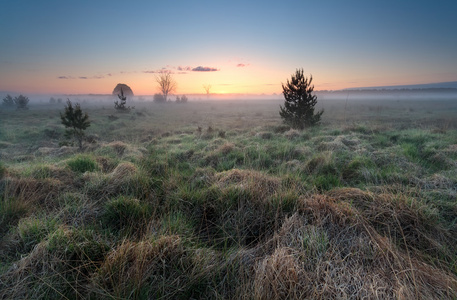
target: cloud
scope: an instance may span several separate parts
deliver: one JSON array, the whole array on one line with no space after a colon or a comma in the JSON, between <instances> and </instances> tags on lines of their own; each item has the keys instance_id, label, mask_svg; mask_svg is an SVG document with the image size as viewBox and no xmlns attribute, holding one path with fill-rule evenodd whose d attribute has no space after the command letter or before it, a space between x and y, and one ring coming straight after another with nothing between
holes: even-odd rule
<instances>
[{"instance_id":1,"label":"cloud","mask_svg":"<svg viewBox=\"0 0 457 300\"><path fill-rule=\"evenodd\" d=\"M177 68L178 71L192 71L192 67L188 66L185 67L179 66Z\"/></svg>"},{"instance_id":2,"label":"cloud","mask_svg":"<svg viewBox=\"0 0 457 300\"><path fill-rule=\"evenodd\" d=\"M197 67L192 69L192 71L201 72L209 72L218 71L220 70L216 68L208 67L199 66Z\"/></svg>"},{"instance_id":3,"label":"cloud","mask_svg":"<svg viewBox=\"0 0 457 300\"><path fill-rule=\"evenodd\" d=\"M246 67L250 65L251 64L246 64L240 63L236 65L238 66L236 67Z\"/></svg>"},{"instance_id":4,"label":"cloud","mask_svg":"<svg viewBox=\"0 0 457 300\"><path fill-rule=\"evenodd\" d=\"M64 75L56 77L59 79L68 79L66 80L80 79L84 80L89 79L102 79L106 77L103 75L97 75L89 77L87 76L81 76L77 77L69 76L62 76ZM112 74L107 74L107 76L112 76Z\"/></svg>"},{"instance_id":5,"label":"cloud","mask_svg":"<svg viewBox=\"0 0 457 300\"><path fill-rule=\"evenodd\" d=\"M168 73L173 74L174 72L165 68L163 68L159 70L149 70L143 71L143 73L154 74Z\"/></svg>"}]
</instances>

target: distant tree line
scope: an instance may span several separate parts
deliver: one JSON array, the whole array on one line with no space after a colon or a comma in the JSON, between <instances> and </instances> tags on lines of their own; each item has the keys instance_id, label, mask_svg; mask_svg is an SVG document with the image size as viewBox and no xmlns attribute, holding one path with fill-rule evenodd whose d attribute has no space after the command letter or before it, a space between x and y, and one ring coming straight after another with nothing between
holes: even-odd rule
<instances>
[{"instance_id":1,"label":"distant tree line","mask_svg":"<svg viewBox=\"0 0 457 300\"><path fill-rule=\"evenodd\" d=\"M29 98L23 95L22 94L14 98L10 95L9 94L4 98L3 99L3 106L8 107L13 107L15 104L17 110L27 110L28 108Z\"/></svg>"}]
</instances>

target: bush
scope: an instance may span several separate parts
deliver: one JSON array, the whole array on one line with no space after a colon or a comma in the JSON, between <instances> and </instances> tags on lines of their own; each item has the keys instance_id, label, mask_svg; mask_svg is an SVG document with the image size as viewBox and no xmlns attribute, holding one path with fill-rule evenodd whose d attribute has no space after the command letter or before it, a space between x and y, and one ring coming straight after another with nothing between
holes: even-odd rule
<instances>
[{"instance_id":1,"label":"bush","mask_svg":"<svg viewBox=\"0 0 457 300\"><path fill-rule=\"evenodd\" d=\"M11 95L8 94L4 99L3 97L3 103L2 103L4 106L11 107L14 105L14 100L11 96Z\"/></svg>"},{"instance_id":2,"label":"bush","mask_svg":"<svg viewBox=\"0 0 457 300\"><path fill-rule=\"evenodd\" d=\"M21 95L18 96L14 98L14 103L16 104L17 110L27 110L28 108L27 106L29 102L29 98L25 96Z\"/></svg>"},{"instance_id":3,"label":"bush","mask_svg":"<svg viewBox=\"0 0 457 300\"><path fill-rule=\"evenodd\" d=\"M166 98L161 94L157 94L159 93L155 94L154 93L153 100L155 102L160 103L164 103L166 102Z\"/></svg>"},{"instance_id":4,"label":"bush","mask_svg":"<svg viewBox=\"0 0 457 300\"><path fill-rule=\"evenodd\" d=\"M83 173L88 171L92 172L98 169L98 166L96 162L91 158L87 156L79 156L67 162L67 164L73 172Z\"/></svg>"},{"instance_id":5,"label":"bush","mask_svg":"<svg viewBox=\"0 0 457 300\"><path fill-rule=\"evenodd\" d=\"M303 69L297 69L295 75L291 75L291 81L287 80L287 84L282 86L285 100L284 107L280 106L280 115L283 119L284 123L295 129L303 129L306 127L317 125L320 121L321 115L323 114L323 110L315 114L314 111L314 107L317 103L317 96L313 95L314 86L311 85L312 79L312 75L309 79L303 76Z\"/></svg>"},{"instance_id":6,"label":"bush","mask_svg":"<svg viewBox=\"0 0 457 300\"><path fill-rule=\"evenodd\" d=\"M180 97L178 95L176 98L176 103L187 103L188 101L188 99L186 95L184 95Z\"/></svg>"}]
</instances>

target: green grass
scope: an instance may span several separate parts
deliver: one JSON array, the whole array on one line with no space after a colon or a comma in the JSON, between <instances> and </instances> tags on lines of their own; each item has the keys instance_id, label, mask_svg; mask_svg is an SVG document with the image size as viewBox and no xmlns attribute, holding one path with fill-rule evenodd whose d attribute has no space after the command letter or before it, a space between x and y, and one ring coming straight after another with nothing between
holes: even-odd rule
<instances>
[{"instance_id":1,"label":"green grass","mask_svg":"<svg viewBox=\"0 0 457 300\"><path fill-rule=\"evenodd\" d=\"M138 102L130 113L117 115L111 102L83 106L93 122L87 133L93 136L93 143L85 142L81 154L77 148L58 146L64 142L57 109L48 105L33 106L25 112L1 111L0 164L0 298L37 299L238 299L242 298L271 299L361 297L454 299L457 295L457 202L455 198L457 146L457 131L452 122L443 127L442 120L457 108L442 100L449 108L429 113L436 105L412 100L410 104L386 100L381 106L362 101L356 103L322 102L325 109L322 125L303 131L294 131L281 124L278 112L279 101L223 102L214 103L192 102L182 105Z\"/></svg>"},{"instance_id":2,"label":"green grass","mask_svg":"<svg viewBox=\"0 0 457 300\"><path fill-rule=\"evenodd\" d=\"M78 173L91 172L95 171L98 167L96 161L95 163L94 159L88 156L84 155L79 155L72 159L67 162L68 167L73 171Z\"/></svg>"}]
</instances>

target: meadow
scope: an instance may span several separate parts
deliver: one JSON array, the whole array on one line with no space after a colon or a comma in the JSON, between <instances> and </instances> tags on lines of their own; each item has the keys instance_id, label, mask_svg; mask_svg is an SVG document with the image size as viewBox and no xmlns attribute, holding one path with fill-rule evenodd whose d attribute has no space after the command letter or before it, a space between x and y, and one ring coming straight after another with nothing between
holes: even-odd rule
<instances>
[{"instance_id":1,"label":"meadow","mask_svg":"<svg viewBox=\"0 0 457 300\"><path fill-rule=\"evenodd\" d=\"M325 109L322 124L299 132L282 125L279 113L280 100L215 100L160 104L137 100L129 113L116 113L113 102L82 101L81 106L91 119L82 152L65 138L59 112L63 112L64 104L32 104L27 112L0 108L0 299L333 299L337 298L402 299L457 299L457 101L453 99L435 99L431 99L319 100L318 106Z\"/></svg>"}]
</instances>

